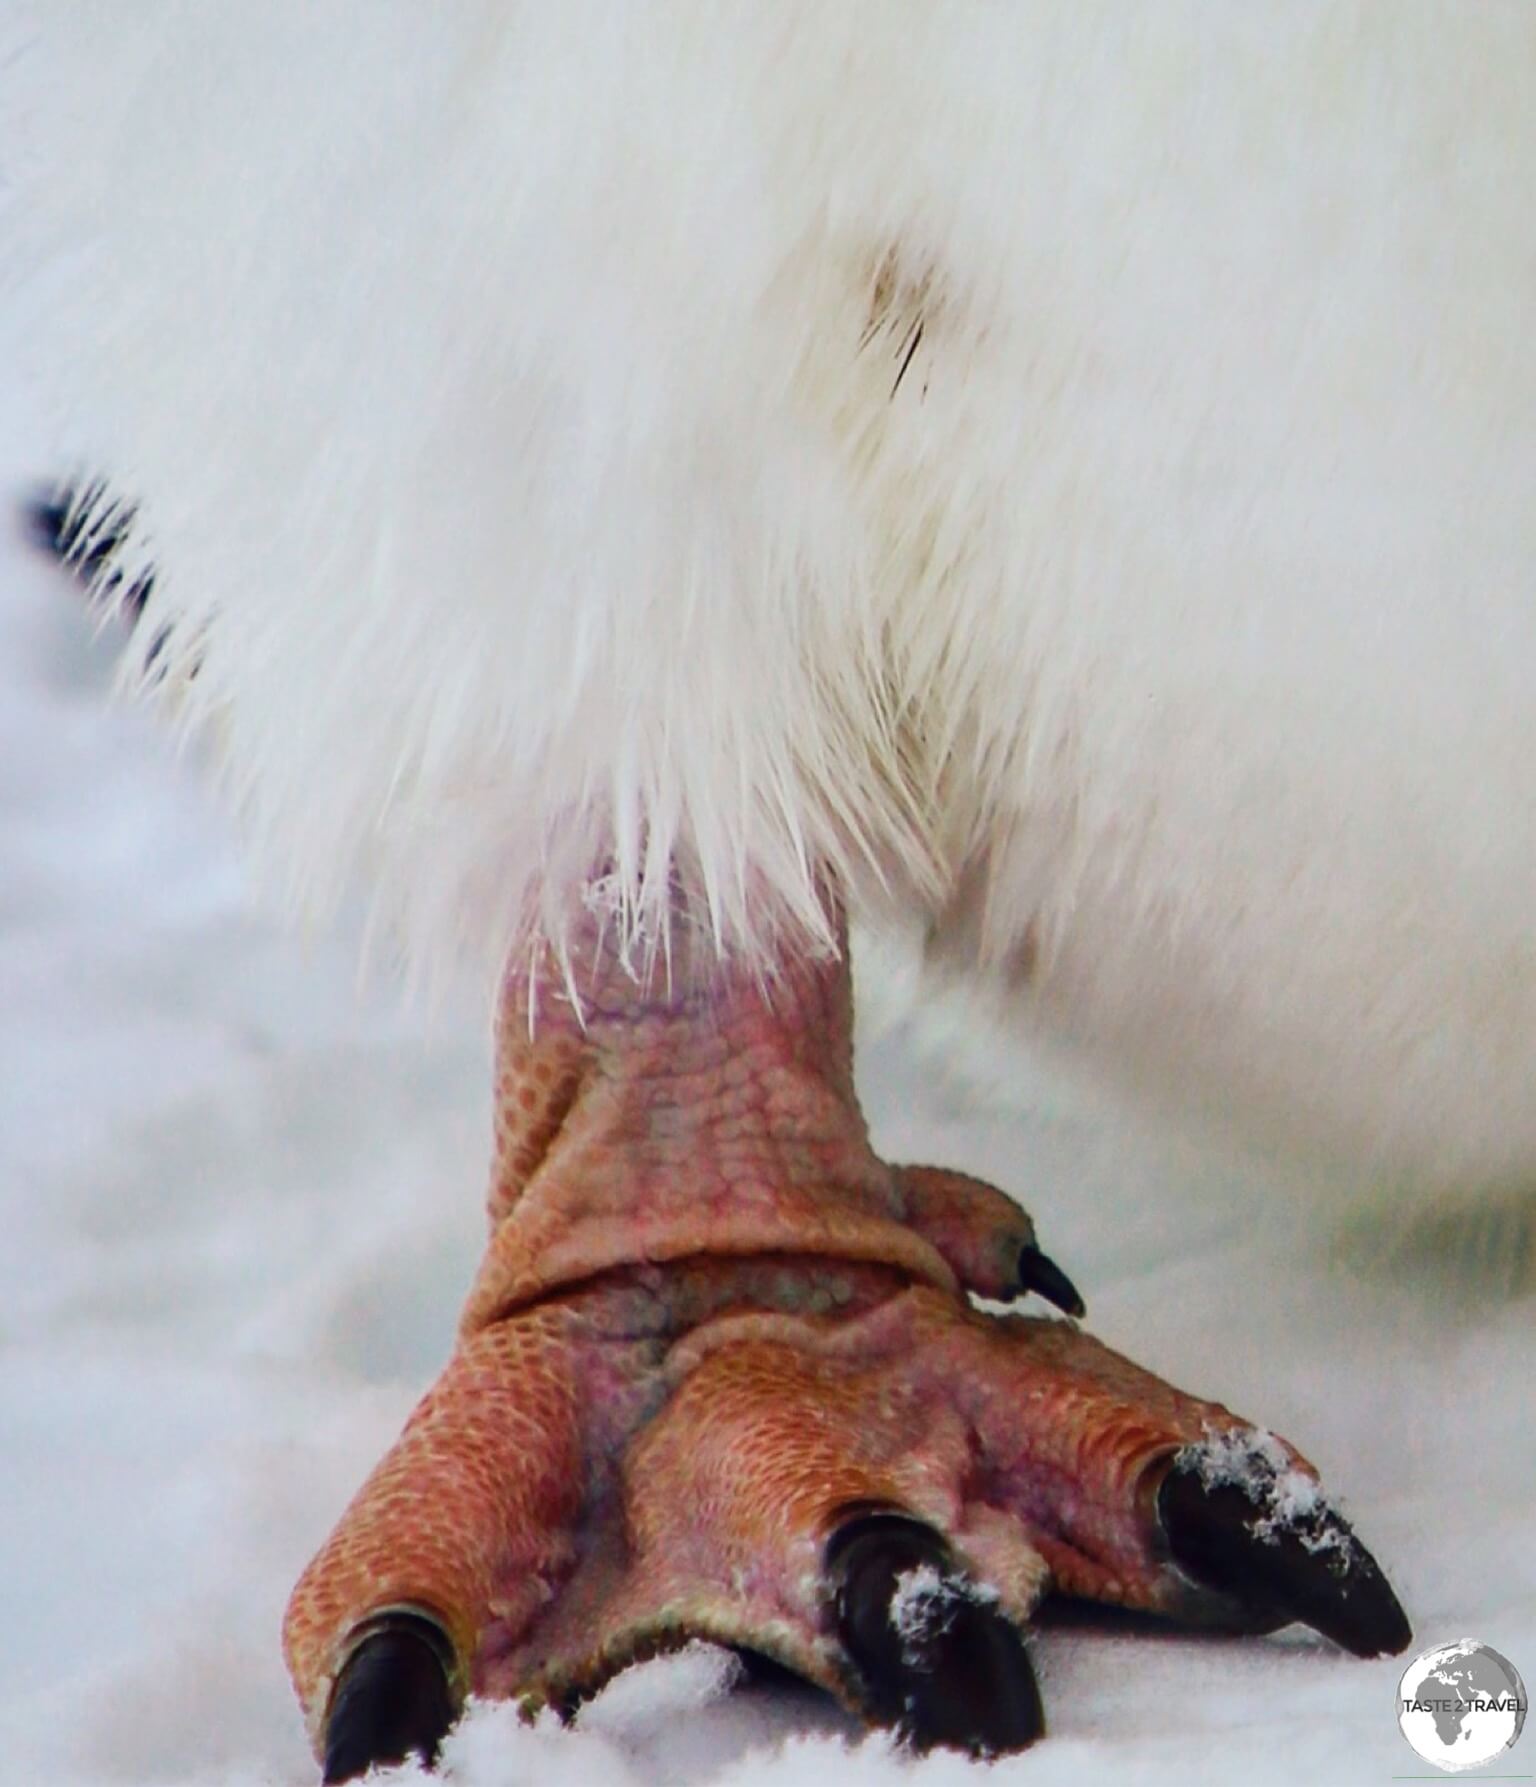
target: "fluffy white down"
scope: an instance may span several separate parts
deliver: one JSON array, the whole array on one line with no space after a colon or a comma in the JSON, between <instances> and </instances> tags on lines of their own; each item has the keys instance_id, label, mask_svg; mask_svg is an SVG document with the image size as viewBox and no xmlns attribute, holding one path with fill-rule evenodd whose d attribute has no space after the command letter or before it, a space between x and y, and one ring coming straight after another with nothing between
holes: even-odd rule
<instances>
[{"instance_id":1,"label":"fluffy white down","mask_svg":"<svg viewBox=\"0 0 1536 1787\"><path fill-rule=\"evenodd\" d=\"M182 0L39 0L9 7L0 104L5 266L64 408L68 447L137 502L158 581L138 642L189 722L215 721L241 806L302 900L323 907L360 877L411 947L464 946L495 960L558 928L599 873L639 931L653 930L675 868L703 890L722 943L759 954L819 943L815 874L839 874L863 914L918 928L933 961L985 982L998 1009L1137 1080L1386 1175L1464 1186L1536 1178L1536 338L1535 17L1528 0L964 3L461 0L277 0L215 7Z\"/></svg>"}]
</instances>

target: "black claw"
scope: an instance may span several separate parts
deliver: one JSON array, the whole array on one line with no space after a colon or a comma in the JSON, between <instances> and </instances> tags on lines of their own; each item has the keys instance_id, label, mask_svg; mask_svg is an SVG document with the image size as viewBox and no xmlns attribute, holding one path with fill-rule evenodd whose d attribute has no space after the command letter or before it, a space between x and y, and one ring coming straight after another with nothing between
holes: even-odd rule
<instances>
[{"instance_id":1,"label":"black claw","mask_svg":"<svg viewBox=\"0 0 1536 1787\"><path fill-rule=\"evenodd\" d=\"M1261 1471L1252 1483L1207 1480L1199 1459L1174 1462L1157 1492L1157 1511L1170 1553L1182 1569L1197 1582L1239 1602L1259 1622L1278 1626L1292 1620L1308 1625L1359 1657L1401 1653L1413 1636L1406 1615L1377 1563L1342 1517L1321 1502L1306 1512L1278 1515L1273 1497L1274 1477L1266 1484Z\"/></svg>"},{"instance_id":2,"label":"black claw","mask_svg":"<svg viewBox=\"0 0 1536 1787\"><path fill-rule=\"evenodd\" d=\"M1044 1733L1044 1720L1037 1684L1019 1631L957 1565L945 1539L928 1525L896 1512L863 1513L846 1522L828 1541L826 1559L838 1635L861 1680L871 1718L896 1728L919 1752L942 1746L984 1756L1020 1751Z\"/></svg>"},{"instance_id":3,"label":"black claw","mask_svg":"<svg viewBox=\"0 0 1536 1787\"><path fill-rule=\"evenodd\" d=\"M1085 1313L1085 1303L1073 1283L1061 1269L1033 1243L1021 1249L1018 1265L1018 1275L1022 1293L1032 1290L1069 1315L1081 1318Z\"/></svg>"},{"instance_id":4,"label":"black claw","mask_svg":"<svg viewBox=\"0 0 1536 1787\"><path fill-rule=\"evenodd\" d=\"M357 1779L374 1766L391 1766L418 1756L429 1768L435 1764L442 1741L459 1713L451 1681L451 1654L448 1639L432 1619L406 1612L390 1612L374 1622L341 1669L325 1719L324 1787Z\"/></svg>"}]
</instances>

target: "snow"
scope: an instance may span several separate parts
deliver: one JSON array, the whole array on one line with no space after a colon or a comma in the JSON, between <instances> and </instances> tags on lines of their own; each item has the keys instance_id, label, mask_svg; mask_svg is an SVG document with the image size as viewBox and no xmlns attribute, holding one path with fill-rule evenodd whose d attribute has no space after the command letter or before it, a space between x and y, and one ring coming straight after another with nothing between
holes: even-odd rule
<instances>
[{"instance_id":1,"label":"snow","mask_svg":"<svg viewBox=\"0 0 1536 1787\"><path fill-rule=\"evenodd\" d=\"M113 637L92 638L76 592L9 527L0 548L0 1165L6 1244L0 1252L0 1582L0 1782L295 1785L315 1779L276 1643L282 1604L297 1572L443 1360L477 1250L488 1127L484 997L457 987L426 1012L357 977L357 930L294 938L261 905L200 772L143 718L108 704ZM893 1156L936 1159L996 1177L1032 1208L1045 1246L1084 1287L1094 1331L1170 1377L1286 1434L1311 1457L1400 1590L1422 1649L1472 1632L1536 1677L1536 1575L1531 1314L1498 1271L1448 1273L1367 1208L1342 1241L1330 1204L1267 1163L1150 1130L1091 1090L957 1032L953 1013L893 1021L863 1048L862 1084L878 1139ZM1298 1632L1244 1642L1065 1610L1044 1622L1033 1644L1052 1736L1033 1753L995 1766L997 1782L1370 1782L1418 1767L1396 1727L1397 1659L1363 1665ZM448 1747L445 1772L460 1787L541 1787L545 1783L962 1787L978 1770L949 1755L911 1763L807 1694L734 1687L724 1659L700 1649L621 1677L568 1731L477 1708ZM16 380L0 403L0 486L9 501L51 468Z\"/></svg>"},{"instance_id":2,"label":"snow","mask_svg":"<svg viewBox=\"0 0 1536 1787\"><path fill-rule=\"evenodd\" d=\"M963 1600L979 1606L998 1601L998 1592L989 1586L975 1583L966 1578L942 1577L933 1565L924 1563L898 1575L889 1609L890 1622L902 1641L903 1660L910 1666L921 1666L925 1646L930 1639L947 1631L954 1621L956 1605Z\"/></svg>"},{"instance_id":3,"label":"snow","mask_svg":"<svg viewBox=\"0 0 1536 1787\"><path fill-rule=\"evenodd\" d=\"M1201 1442L1180 1452L1178 1462L1192 1466L1206 1486L1232 1484L1243 1489L1260 1514L1249 1526L1254 1536L1267 1543L1277 1543L1283 1534L1292 1533L1309 1552L1336 1551L1335 1567L1342 1571L1354 1553L1319 1483L1294 1465L1279 1438L1267 1428L1254 1427L1232 1431L1210 1431Z\"/></svg>"}]
</instances>

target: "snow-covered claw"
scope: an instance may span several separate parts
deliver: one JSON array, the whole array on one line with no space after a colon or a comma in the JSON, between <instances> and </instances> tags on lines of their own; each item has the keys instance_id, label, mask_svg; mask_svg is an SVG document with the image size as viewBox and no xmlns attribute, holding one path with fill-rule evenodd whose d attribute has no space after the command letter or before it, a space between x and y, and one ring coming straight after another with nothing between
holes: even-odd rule
<instances>
[{"instance_id":1,"label":"snow-covered claw","mask_svg":"<svg viewBox=\"0 0 1536 1787\"><path fill-rule=\"evenodd\" d=\"M1157 1516L1172 1560L1199 1584L1231 1599L1258 1631L1295 1621L1309 1626L1360 1658L1401 1653L1412 1638L1407 1617L1378 1564L1342 1517L1323 1499L1314 1481L1294 1471L1271 1435L1233 1436L1176 1455L1156 1493Z\"/></svg>"},{"instance_id":2,"label":"snow-covered claw","mask_svg":"<svg viewBox=\"0 0 1536 1787\"><path fill-rule=\"evenodd\" d=\"M827 1546L826 1565L838 1637L861 1682L870 1718L895 1729L918 1751L945 1746L987 1757L1021 1750L1045 1732L1037 1682L1018 1628L999 1609L997 1594L977 1584L956 1564L950 1545L932 1527L891 1510L852 1515L833 1535Z\"/></svg>"}]
</instances>

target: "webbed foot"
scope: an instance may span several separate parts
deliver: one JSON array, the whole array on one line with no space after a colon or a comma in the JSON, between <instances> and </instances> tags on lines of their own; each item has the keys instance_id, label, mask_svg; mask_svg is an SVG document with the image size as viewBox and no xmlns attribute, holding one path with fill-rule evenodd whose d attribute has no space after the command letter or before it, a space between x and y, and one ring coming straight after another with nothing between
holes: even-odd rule
<instances>
[{"instance_id":1,"label":"webbed foot","mask_svg":"<svg viewBox=\"0 0 1536 1787\"><path fill-rule=\"evenodd\" d=\"M1035 1290L1071 1313L1083 1307L1073 1283L1041 1252L1030 1218L997 1189L944 1169L888 1166L872 1152L852 1091L848 973L840 962L799 963L771 988L728 974L659 998L597 946L578 1009L549 988L531 1026L526 980L510 979L500 1032L491 1239L451 1363L296 1589L284 1636L328 1782L412 1753L430 1758L468 1692L570 1710L627 1663L701 1637L773 1660L915 1745L994 1755L1025 1747L1045 1729L1024 1632L1050 1591L1246 1632L1300 1620L1361 1657L1402 1650L1410 1629L1384 1574L1321 1492L1315 1470L1285 1441L1140 1369L1069 1321L981 1311L968 1293L1007 1300Z\"/></svg>"}]
</instances>

